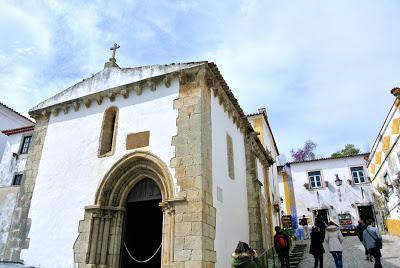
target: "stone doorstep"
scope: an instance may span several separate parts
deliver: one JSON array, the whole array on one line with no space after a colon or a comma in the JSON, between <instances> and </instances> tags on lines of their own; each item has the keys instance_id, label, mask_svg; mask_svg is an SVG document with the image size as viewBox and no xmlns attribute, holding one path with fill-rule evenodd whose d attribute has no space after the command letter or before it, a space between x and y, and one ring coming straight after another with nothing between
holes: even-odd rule
<instances>
[{"instance_id":1,"label":"stone doorstep","mask_svg":"<svg viewBox=\"0 0 400 268\"><path fill-rule=\"evenodd\" d=\"M0 263L0 268L35 268L32 266L25 266L21 264L13 263Z\"/></svg>"}]
</instances>

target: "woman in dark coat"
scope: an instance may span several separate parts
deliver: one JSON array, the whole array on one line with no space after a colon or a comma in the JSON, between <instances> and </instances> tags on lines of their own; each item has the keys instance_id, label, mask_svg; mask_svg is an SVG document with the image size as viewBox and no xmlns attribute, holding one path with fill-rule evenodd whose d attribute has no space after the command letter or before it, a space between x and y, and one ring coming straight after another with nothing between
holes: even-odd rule
<instances>
[{"instance_id":1,"label":"woman in dark coat","mask_svg":"<svg viewBox=\"0 0 400 268\"><path fill-rule=\"evenodd\" d=\"M314 257L314 268L317 268L319 262L319 267L322 268L323 266L323 255L325 252L323 245L323 236L319 228L315 226L312 228L311 237L311 241L309 253L313 255Z\"/></svg>"}]
</instances>

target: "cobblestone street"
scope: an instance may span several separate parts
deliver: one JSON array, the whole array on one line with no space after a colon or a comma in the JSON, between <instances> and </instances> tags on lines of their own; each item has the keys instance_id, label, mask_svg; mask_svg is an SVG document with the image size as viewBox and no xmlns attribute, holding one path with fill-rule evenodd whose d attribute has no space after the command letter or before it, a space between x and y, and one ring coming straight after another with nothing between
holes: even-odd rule
<instances>
[{"instance_id":1,"label":"cobblestone street","mask_svg":"<svg viewBox=\"0 0 400 268\"><path fill-rule=\"evenodd\" d=\"M344 267L349 268L357 267L368 268L373 268L373 262L368 262L365 258L364 252L364 248L361 243L356 236L347 236L344 238L344 242L343 246L344 248L343 257ZM400 267L400 238L397 237L384 235L383 238L382 263L384 268ZM314 259L312 255L308 253L309 251L309 246L308 246L303 258L303 259L299 265L300 268L308 268L313 267ZM333 257L327 250L327 246L325 243L324 246L326 252L324 255L324 267L329 268L335 268ZM309 244L309 239L305 241ZM303 240L298 243L304 242Z\"/></svg>"}]
</instances>

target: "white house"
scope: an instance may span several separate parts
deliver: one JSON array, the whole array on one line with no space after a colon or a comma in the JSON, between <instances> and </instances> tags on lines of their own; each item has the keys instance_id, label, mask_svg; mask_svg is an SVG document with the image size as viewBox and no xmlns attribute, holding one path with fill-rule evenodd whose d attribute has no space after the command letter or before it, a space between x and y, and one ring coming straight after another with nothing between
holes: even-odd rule
<instances>
[{"instance_id":1,"label":"white house","mask_svg":"<svg viewBox=\"0 0 400 268\"><path fill-rule=\"evenodd\" d=\"M6 242L7 242L11 219L12 214L14 210L17 195L24 176L25 166L30 145L34 124L32 121L0 102L0 256L3 256Z\"/></svg>"},{"instance_id":2,"label":"white house","mask_svg":"<svg viewBox=\"0 0 400 268\"><path fill-rule=\"evenodd\" d=\"M327 221L332 220L339 223L338 214L351 214L352 225L356 225L358 219L374 218L375 216L371 185L367 177L366 160L369 154L359 154L359 155L331 158L324 158L297 162L293 162L286 164L286 169L290 174L293 185L296 210L299 218L305 215L309 220L310 225L314 222L316 214L321 214Z\"/></svg>"},{"instance_id":3,"label":"white house","mask_svg":"<svg viewBox=\"0 0 400 268\"><path fill-rule=\"evenodd\" d=\"M382 225L386 228L389 234L400 236L400 145L399 141L400 137L400 88L395 88L391 91L396 98L393 103L382 125L372 148L368 163L368 167L372 183L375 190L375 199L376 203L380 209L379 213Z\"/></svg>"},{"instance_id":4,"label":"white house","mask_svg":"<svg viewBox=\"0 0 400 268\"><path fill-rule=\"evenodd\" d=\"M230 256L238 241L247 241L260 252L268 248L266 215L261 200L264 176L256 171L267 169L273 162L214 63L204 62L147 66L132 68L119 68L113 56L103 70L37 105L29 112L37 121L28 158L26 175L14 214L3 256L3 260L20 262L38 267L109 267L229 267ZM148 258L154 254L154 258L143 264L136 262Z\"/></svg>"}]
</instances>

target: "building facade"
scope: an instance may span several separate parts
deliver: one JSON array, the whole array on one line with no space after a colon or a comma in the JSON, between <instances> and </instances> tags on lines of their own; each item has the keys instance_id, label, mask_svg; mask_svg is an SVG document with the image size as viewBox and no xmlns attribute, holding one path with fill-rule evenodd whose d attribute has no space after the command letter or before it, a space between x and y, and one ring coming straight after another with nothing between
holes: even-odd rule
<instances>
[{"instance_id":1,"label":"building facade","mask_svg":"<svg viewBox=\"0 0 400 268\"><path fill-rule=\"evenodd\" d=\"M400 146L398 142L400 130L400 89L396 88L391 91L397 97L394 102L374 143L368 162L368 168L371 180L374 187L374 192L376 204L380 207L380 211L379 215L383 226L390 234L400 235L400 182L399 178L400 172Z\"/></svg>"},{"instance_id":2,"label":"building facade","mask_svg":"<svg viewBox=\"0 0 400 268\"><path fill-rule=\"evenodd\" d=\"M293 180L291 174L290 169L290 165L279 165L278 168L278 172L280 200L281 205L282 225L285 227L290 227L294 229L298 229L298 221L299 219L297 214L296 203Z\"/></svg>"},{"instance_id":3,"label":"building facade","mask_svg":"<svg viewBox=\"0 0 400 268\"><path fill-rule=\"evenodd\" d=\"M270 124L268 120L267 113L265 108L259 108L258 113L254 113L247 116L254 130L257 132L259 140L264 147L270 154L274 162L270 167L264 168L262 164L258 162L258 169L257 174L263 184L262 187L262 202L265 209L265 215L270 215L265 221L269 227L268 232L269 234L268 241L270 241L268 249L272 249L273 242L274 226L280 226L280 202L278 170L277 167L279 163L279 151Z\"/></svg>"},{"instance_id":4,"label":"building facade","mask_svg":"<svg viewBox=\"0 0 400 268\"><path fill-rule=\"evenodd\" d=\"M3 260L18 262L39 267L110 267L130 267L154 254L154 258L139 267L226 267L230 265L230 256L238 241L246 241L261 253L272 245L268 240L270 229L268 219L272 217L263 205L264 183L268 175L263 173L274 163L273 157L267 152L214 63L204 62L124 68L120 68L112 57L103 70L34 107L29 113L37 120L26 164L26 173L10 224L10 234L4 247Z\"/></svg>"},{"instance_id":5,"label":"building facade","mask_svg":"<svg viewBox=\"0 0 400 268\"><path fill-rule=\"evenodd\" d=\"M284 202L286 205L286 211L293 213L294 206L299 219L304 215L308 218L309 224L313 224L317 215L321 214L326 222L332 220L339 223L339 219L346 215L351 217L351 225L356 225L358 219L375 218L375 210L373 202L371 185L367 177L366 160L367 154L360 154L360 155L332 158L326 158L297 162L291 162L282 167L282 188L293 188L294 192L294 199L295 203L292 202L293 197L289 197L285 194Z\"/></svg>"},{"instance_id":6,"label":"building facade","mask_svg":"<svg viewBox=\"0 0 400 268\"><path fill-rule=\"evenodd\" d=\"M15 206L18 193L25 174L25 166L31 142L31 139L34 127L34 122L5 105L0 102L0 256L3 256L6 242L8 238L12 214Z\"/></svg>"}]
</instances>

